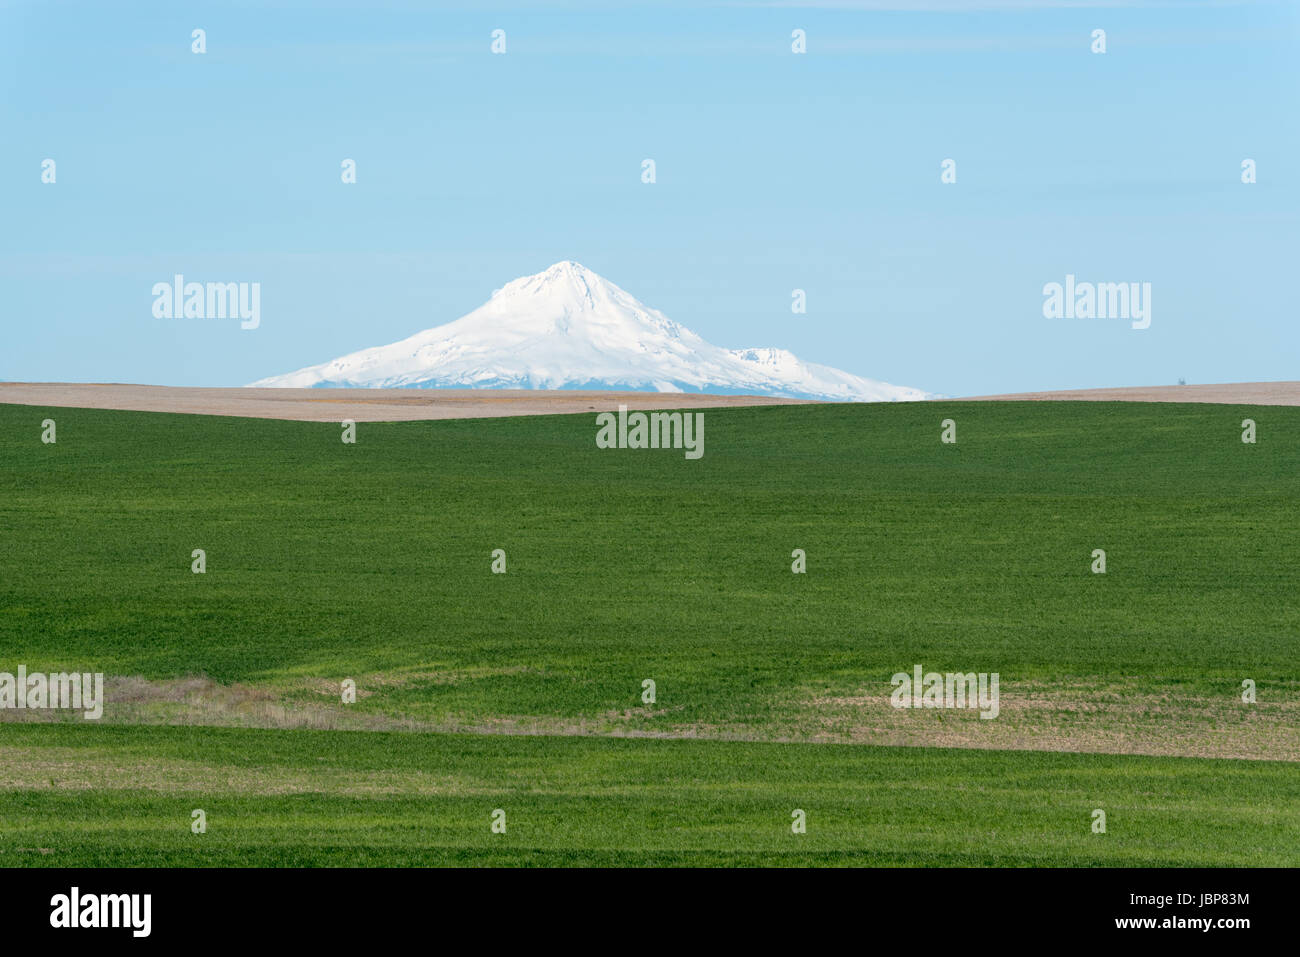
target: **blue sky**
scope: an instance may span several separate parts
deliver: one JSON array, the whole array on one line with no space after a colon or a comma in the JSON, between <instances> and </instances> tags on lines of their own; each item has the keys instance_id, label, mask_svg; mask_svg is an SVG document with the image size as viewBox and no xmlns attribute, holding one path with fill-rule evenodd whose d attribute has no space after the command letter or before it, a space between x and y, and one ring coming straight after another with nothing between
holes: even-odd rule
<instances>
[{"instance_id":1,"label":"blue sky","mask_svg":"<svg viewBox=\"0 0 1300 957\"><path fill-rule=\"evenodd\" d=\"M1300 14L1291 2L1050 3L1037 0L755 4L134 3L0 3L0 379L238 385L393 340L464 315L509 279L575 259L722 347L776 346L856 374L951 395L1057 388L1299 378L1300 336L1291 290L1299 245ZM261 282L261 325L154 319L150 287L178 272L193 280ZM1044 319L1042 286L1070 273L1082 280L1152 283L1151 328L1134 331L1126 321ZM807 290L808 313L791 314L791 289ZM357 160L357 184L340 183L342 159ZM808 54L789 52L793 29L807 31ZM207 54L190 53L193 28L207 30ZM490 54L490 33L506 30L507 55ZM1258 183L1240 183L1242 159L1257 161ZM943 159L957 160L957 184L939 182ZM642 159L657 161L657 183L641 183ZM57 183L41 183L43 159L57 161ZM1089 51L1095 28L1106 30L1107 53Z\"/></svg>"}]
</instances>

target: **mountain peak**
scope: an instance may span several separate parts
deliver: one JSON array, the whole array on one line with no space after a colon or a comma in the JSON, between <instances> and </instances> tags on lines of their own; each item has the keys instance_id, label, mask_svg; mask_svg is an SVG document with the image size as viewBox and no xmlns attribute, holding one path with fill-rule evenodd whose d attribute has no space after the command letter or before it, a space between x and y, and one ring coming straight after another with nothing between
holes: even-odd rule
<instances>
[{"instance_id":1,"label":"mountain peak","mask_svg":"<svg viewBox=\"0 0 1300 957\"><path fill-rule=\"evenodd\" d=\"M571 260L562 260L552 265L542 272L543 275L561 274L568 275L574 274L595 276L595 274L579 263Z\"/></svg>"},{"instance_id":2,"label":"mountain peak","mask_svg":"<svg viewBox=\"0 0 1300 957\"><path fill-rule=\"evenodd\" d=\"M713 345L577 262L564 259L535 274L515 279L493 292L487 303L455 321L419 332L391 345L365 349L322 364L254 383L258 387L493 388L585 389L768 395L848 401L923 400L925 392L861 378L832 368L804 362L783 349L726 350Z\"/></svg>"},{"instance_id":3,"label":"mountain peak","mask_svg":"<svg viewBox=\"0 0 1300 957\"><path fill-rule=\"evenodd\" d=\"M589 306L593 304L593 289L608 283L595 273L578 263L570 260L565 260L556 263L538 273L516 279L492 293L493 298L506 294L568 294L576 300Z\"/></svg>"}]
</instances>

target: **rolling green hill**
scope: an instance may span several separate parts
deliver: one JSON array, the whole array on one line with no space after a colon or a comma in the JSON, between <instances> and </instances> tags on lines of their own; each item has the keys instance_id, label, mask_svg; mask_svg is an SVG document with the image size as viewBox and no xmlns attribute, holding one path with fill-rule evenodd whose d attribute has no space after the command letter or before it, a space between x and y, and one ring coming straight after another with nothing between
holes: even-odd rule
<instances>
[{"instance_id":1,"label":"rolling green hill","mask_svg":"<svg viewBox=\"0 0 1300 957\"><path fill-rule=\"evenodd\" d=\"M1300 570L1300 409L1214 405L930 402L708 410L704 458L688 461L680 450L598 450L594 415L358 425L356 445L342 444L338 425L0 405L0 671L104 671L109 695L99 725L0 710L0 864L193 863L1293 863L1300 854L1300 608L1294 598ZM890 708L891 674L925 670L1000 673L1001 714ZM189 834L189 812L204 796L224 809L206 836ZM487 814L502 805L512 817L508 835L490 834ZM790 834L790 809L809 810L808 834ZM1092 809L1110 809L1107 834L1090 833ZM939 442L943 418L957 421L957 444ZM40 442L42 419L57 420L57 444ZM807 574L791 574L792 550L806 551ZM1242 419L1257 421L1258 442L1241 442ZM356 681L357 702L340 702L342 680ZM1106 574L1092 574L1093 549L1106 550ZM492 550L505 550L507 573L492 574ZM191 572L192 550L206 551L206 574ZM655 681L655 703L642 702L644 680ZM1259 700L1241 701L1247 678Z\"/></svg>"}]
</instances>

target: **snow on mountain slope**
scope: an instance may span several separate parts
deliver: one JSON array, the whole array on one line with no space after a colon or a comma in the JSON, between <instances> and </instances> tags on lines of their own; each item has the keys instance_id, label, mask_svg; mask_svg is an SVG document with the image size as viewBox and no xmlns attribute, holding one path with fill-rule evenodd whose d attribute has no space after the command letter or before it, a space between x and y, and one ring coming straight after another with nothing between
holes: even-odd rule
<instances>
[{"instance_id":1,"label":"snow on mountain slope","mask_svg":"<svg viewBox=\"0 0 1300 957\"><path fill-rule=\"evenodd\" d=\"M484 388L581 389L754 394L847 401L893 401L926 399L924 392L859 377L830 367L803 362L787 351L776 349L728 350L714 346L581 265L566 261L504 285L482 306L463 317L389 345L365 349L322 364L251 383L255 387Z\"/></svg>"}]
</instances>

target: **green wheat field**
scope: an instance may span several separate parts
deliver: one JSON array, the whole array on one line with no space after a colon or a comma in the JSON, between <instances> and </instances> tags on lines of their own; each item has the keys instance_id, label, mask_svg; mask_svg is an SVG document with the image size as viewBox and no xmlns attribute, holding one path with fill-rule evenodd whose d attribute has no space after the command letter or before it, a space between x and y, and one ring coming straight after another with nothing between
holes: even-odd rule
<instances>
[{"instance_id":1,"label":"green wheat field","mask_svg":"<svg viewBox=\"0 0 1300 957\"><path fill-rule=\"evenodd\" d=\"M104 717L0 709L0 866L313 865L886 865L890 866L1297 865L1300 856L1300 408L1189 404L921 402L708 409L704 458L689 461L680 450L598 450L594 414L357 425L356 445L342 444L339 424L0 405L0 670L104 672ZM913 670L999 673L1001 711L893 709L891 677ZM956 420L957 444L940 443L942 419ZM40 442L44 418L57 420L57 444ZM1242 419L1257 422L1258 442L1242 443ZM791 573L793 550L806 552L806 574ZM1093 574L1093 550L1106 551L1106 573ZM195 548L206 552L205 574L190 570ZM493 550L505 551L506 573L492 573ZM344 679L355 681L356 702L342 702Z\"/></svg>"}]
</instances>

